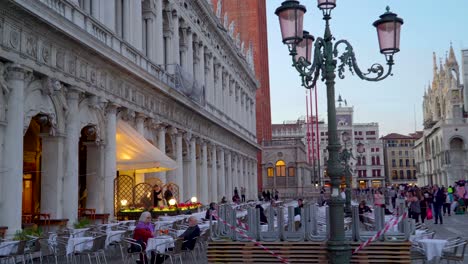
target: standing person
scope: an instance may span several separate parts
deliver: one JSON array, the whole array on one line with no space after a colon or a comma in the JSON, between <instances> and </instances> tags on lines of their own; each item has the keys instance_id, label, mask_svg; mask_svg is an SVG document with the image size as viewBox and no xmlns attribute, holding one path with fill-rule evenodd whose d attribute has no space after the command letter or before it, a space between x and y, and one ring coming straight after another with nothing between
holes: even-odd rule
<instances>
[{"instance_id":1,"label":"standing person","mask_svg":"<svg viewBox=\"0 0 468 264\"><path fill-rule=\"evenodd\" d=\"M416 195L414 195L414 192L411 192L409 200L410 200L410 205L409 205L411 213L411 218L415 220L416 223L420 222L419 221L419 216L421 213L420 201Z\"/></svg>"},{"instance_id":2,"label":"standing person","mask_svg":"<svg viewBox=\"0 0 468 264\"><path fill-rule=\"evenodd\" d=\"M236 186L234 189L234 196L237 196L235 195L239 196L238 190Z\"/></svg>"},{"instance_id":3,"label":"standing person","mask_svg":"<svg viewBox=\"0 0 468 264\"><path fill-rule=\"evenodd\" d=\"M279 199L279 191L275 189L274 192L274 198L277 202Z\"/></svg>"},{"instance_id":4,"label":"standing person","mask_svg":"<svg viewBox=\"0 0 468 264\"><path fill-rule=\"evenodd\" d=\"M269 190L267 190L267 201L270 201L271 199L271 194Z\"/></svg>"},{"instance_id":5,"label":"standing person","mask_svg":"<svg viewBox=\"0 0 468 264\"><path fill-rule=\"evenodd\" d=\"M396 205L396 204L397 193L394 187L392 187L389 192L389 194L391 198L391 200L392 208L395 209Z\"/></svg>"},{"instance_id":6,"label":"standing person","mask_svg":"<svg viewBox=\"0 0 468 264\"><path fill-rule=\"evenodd\" d=\"M379 190L374 193L374 206L376 206L383 207L384 201L384 197L381 191Z\"/></svg>"},{"instance_id":7,"label":"standing person","mask_svg":"<svg viewBox=\"0 0 468 264\"><path fill-rule=\"evenodd\" d=\"M445 201L445 196L443 188L439 188L438 185L434 185L433 189L434 191L434 202L433 207L434 205L435 224L438 224L439 219L440 220L440 224L443 224L443 220L441 212L442 208L442 207Z\"/></svg>"},{"instance_id":8,"label":"standing person","mask_svg":"<svg viewBox=\"0 0 468 264\"><path fill-rule=\"evenodd\" d=\"M427 202L422 194L419 195L420 205L421 213L420 218L421 216L421 221L423 224L427 215Z\"/></svg>"},{"instance_id":9,"label":"standing person","mask_svg":"<svg viewBox=\"0 0 468 264\"><path fill-rule=\"evenodd\" d=\"M451 217L451 205L452 201L450 197L452 195L447 192L449 191L445 191L445 201L443 205L443 215L444 217L447 213L449 217L450 215Z\"/></svg>"},{"instance_id":10,"label":"standing person","mask_svg":"<svg viewBox=\"0 0 468 264\"><path fill-rule=\"evenodd\" d=\"M160 195L162 191L161 187L159 187L156 183L153 188L153 207L158 208L160 204L159 204L162 200L160 196Z\"/></svg>"},{"instance_id":11,"label":"standing person","mask_svg":"<svg viewBox=\"0 0 468 264\"><path fill-rule=\"evenodd\" d=\"M245 194L246 190L245 187L241 187L240 189L241 193L241 200L244 204L245 200Z\"/></svg>"},{"instance_id":12,"label":"standing person","mask_svg":"<svg viewBox=\"0 0 468 264\"><path fill-rule=\"evenodd\" d=\"M169 205L169 199L170 201L173 197L173 193L170 187L167 187L165 192L164 193L164 198L166 201L167 205Z\"/></svg>"}]
</instances>

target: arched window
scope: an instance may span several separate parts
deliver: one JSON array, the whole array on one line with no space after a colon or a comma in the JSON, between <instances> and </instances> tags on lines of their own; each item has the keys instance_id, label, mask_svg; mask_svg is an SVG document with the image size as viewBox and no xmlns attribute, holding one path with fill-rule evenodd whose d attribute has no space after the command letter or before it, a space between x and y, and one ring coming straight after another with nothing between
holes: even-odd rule
<instances>
[{"instance_id":1,"label":"arched window","mask_svg":"<svg viewBox=\"0 0 468 264\"><path fill-rule=\"evenodd\" d=\"M276 176L279 177L285 177L286 175L286 165L284 161L282 160L278 160L275 165L276 167Z\"/></svg>"},{"instance_id":2,"label":"arched window","mask_svg":"<svg viewBox=\"0 0 468 264\"><path fill-rule=\"evenodd\" d=\"M380 158L378 155L376 158L376 165L380 165Z\"/></svg>"},{"instance_id":3,"label":"arched window","mask_svg":"<svg viewBox=\"0 0 468 264\"><path fill-rule=\"evenodd\" d=\"M397 180L398 178L398 174L396 170L393 170L392 173L392 178L393 180Z\"/></svg>"},{"instance_id":4,"label":"arched window","mask_svg":"<svg viewBox=\"0 0 468 264\"><path fill-rule=\"evenodd\" d=\"M403 180L404 178L404 171L402 170L400 170L400 179Z\"/></svg>"},{"instance_id":5,"label":"arched window","mask_svg":"<svg viewBox=\"0 0 468 264\"><path fill-rule=\"evenodd\" d=\"M295 176L295 167L288 167L288 176L293 177Z\"/></svg>"},{"instance_id":6,"label":"arched window","mask_svg":"<svg viewBox=\"0 0 468 264\"><path fill-rule=\"evenodd\" d=\"M411 170L407 170L407 179L412 179Z\"/></svg>"},{"instance_id":7,"label":"arched window","mask_svg":"<svg viewBox=\"0 0 468 264\"><path fill-rule=\"evenodd\" d=\"M268 167L267 170L267 176L269 177L273 177L274 175L274 168L272 167Z\"/></svg>"}]
</instances>

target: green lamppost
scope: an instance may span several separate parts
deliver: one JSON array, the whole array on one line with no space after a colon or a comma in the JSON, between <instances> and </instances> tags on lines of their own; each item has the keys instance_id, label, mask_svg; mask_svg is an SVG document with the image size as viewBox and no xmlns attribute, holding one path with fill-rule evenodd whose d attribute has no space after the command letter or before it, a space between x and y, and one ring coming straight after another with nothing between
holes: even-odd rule
<instances>
[{"instance_id":1,"label":"green lamppost","mask_svg":"<svg viewBox=\"0 0 468 264\"><path fill-rule=\"evenodd\" d=\"M354 159L353 155L352 154L352 149L348 150L347 146L347 142L351 141L351 137L348 132L344 132L342 135L342 139L344 144L344 148L341 153L341 160L344 164L344 174L346 187L345 192L346 196L345 205L345 210L346 216L351 216L351 202L352 196L351 192L352 188L352 171L351 167L349 163L351 158Z\"/></svg>"},{"instance_id":2,"label":"green lamppost","mask_svg":"<svg viewBox=\"0 0 468 264\"><path fill-rule=\"evenodd\" d=\"M323 38L317 37L314 47L314 56L312 61L312 48L315 38L303 29L303 18L306 11L305 6L299 4L299 1L290 0L284 2L276 9L275 13L279 18L283 43L288 45L289 51L292 57L293 65L299 73L304 87L310 89L314 87L321 73L321 80L325 81L327 92L328 132L328 147L329 157L327 165L327 170L331 180L331 199L329 204L330 214L330 234L327 246L328 247L330 263L342 264L349 263L350 255L349 243L345 241L343 200L339 194L339 188L344 167L340 164L340 144L337 133L335 101L335 86L336 69L340 78L344 78L345 66L352 73L356 73L361 79L369 81L381 81L390 75L394 63L393 55L399 51L400 31L403 20L395 14L390 12L387 6L387 12L380 16L380 19L372 23L377 29L380 48L380 52L385 55L388 67L388 72L384 74L384 67L379 64L373 64L366 72L362 72L357 65L353 48L347 40L339 40L335 42L329 26L332 10L336 5L336 0L317 0L318 8L322 10L325 23L325 30ZM338 57L338 47L342 43L345 47L345 51Z\"/></svg>"}]
</instances>

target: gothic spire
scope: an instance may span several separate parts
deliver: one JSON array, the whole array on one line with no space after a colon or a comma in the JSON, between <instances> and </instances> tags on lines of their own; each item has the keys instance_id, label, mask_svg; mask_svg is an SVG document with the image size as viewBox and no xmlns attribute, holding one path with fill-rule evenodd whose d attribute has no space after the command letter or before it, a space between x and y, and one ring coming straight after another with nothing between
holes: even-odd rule
<instances>
[{"instance_id":1,"label":"gothic spire","mask_svg":"<svg viewBox=\"0 0 468 264\"><path fill-rule=\"evenodd\" d=\"M433 52L433 71L434 77L437 75L438 71L437 63L436 58L436 54L437 53Z\"/></svg>"},{"instance_id":2,"label":"gothic spire","mask_svg":"<svg viewBox=\"0 0 468 264\"><path fill-rule=\"evenodd\" d=\"M447 66L452 67L456 66L458 65L453 48L452 43L450 43L450 48L447 62Z\"/></svg>"}]
</instances>

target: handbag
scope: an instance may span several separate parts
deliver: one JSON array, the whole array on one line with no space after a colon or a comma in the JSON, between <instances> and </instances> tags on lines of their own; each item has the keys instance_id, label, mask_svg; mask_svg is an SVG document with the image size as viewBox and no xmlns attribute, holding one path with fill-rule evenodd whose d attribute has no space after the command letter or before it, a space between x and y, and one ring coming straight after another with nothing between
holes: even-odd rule
<instances>
[{"instance_id":1,"label":"handbag","mask_svg":"<svg viewBox=\"0 0 468 264\"><path fill-rule=\"evenodd\" d=\"M427 209L427 212L426 219L429 220L433 219L433 215L432 210L430 207Z\"/></svg>"}]
</instances>

